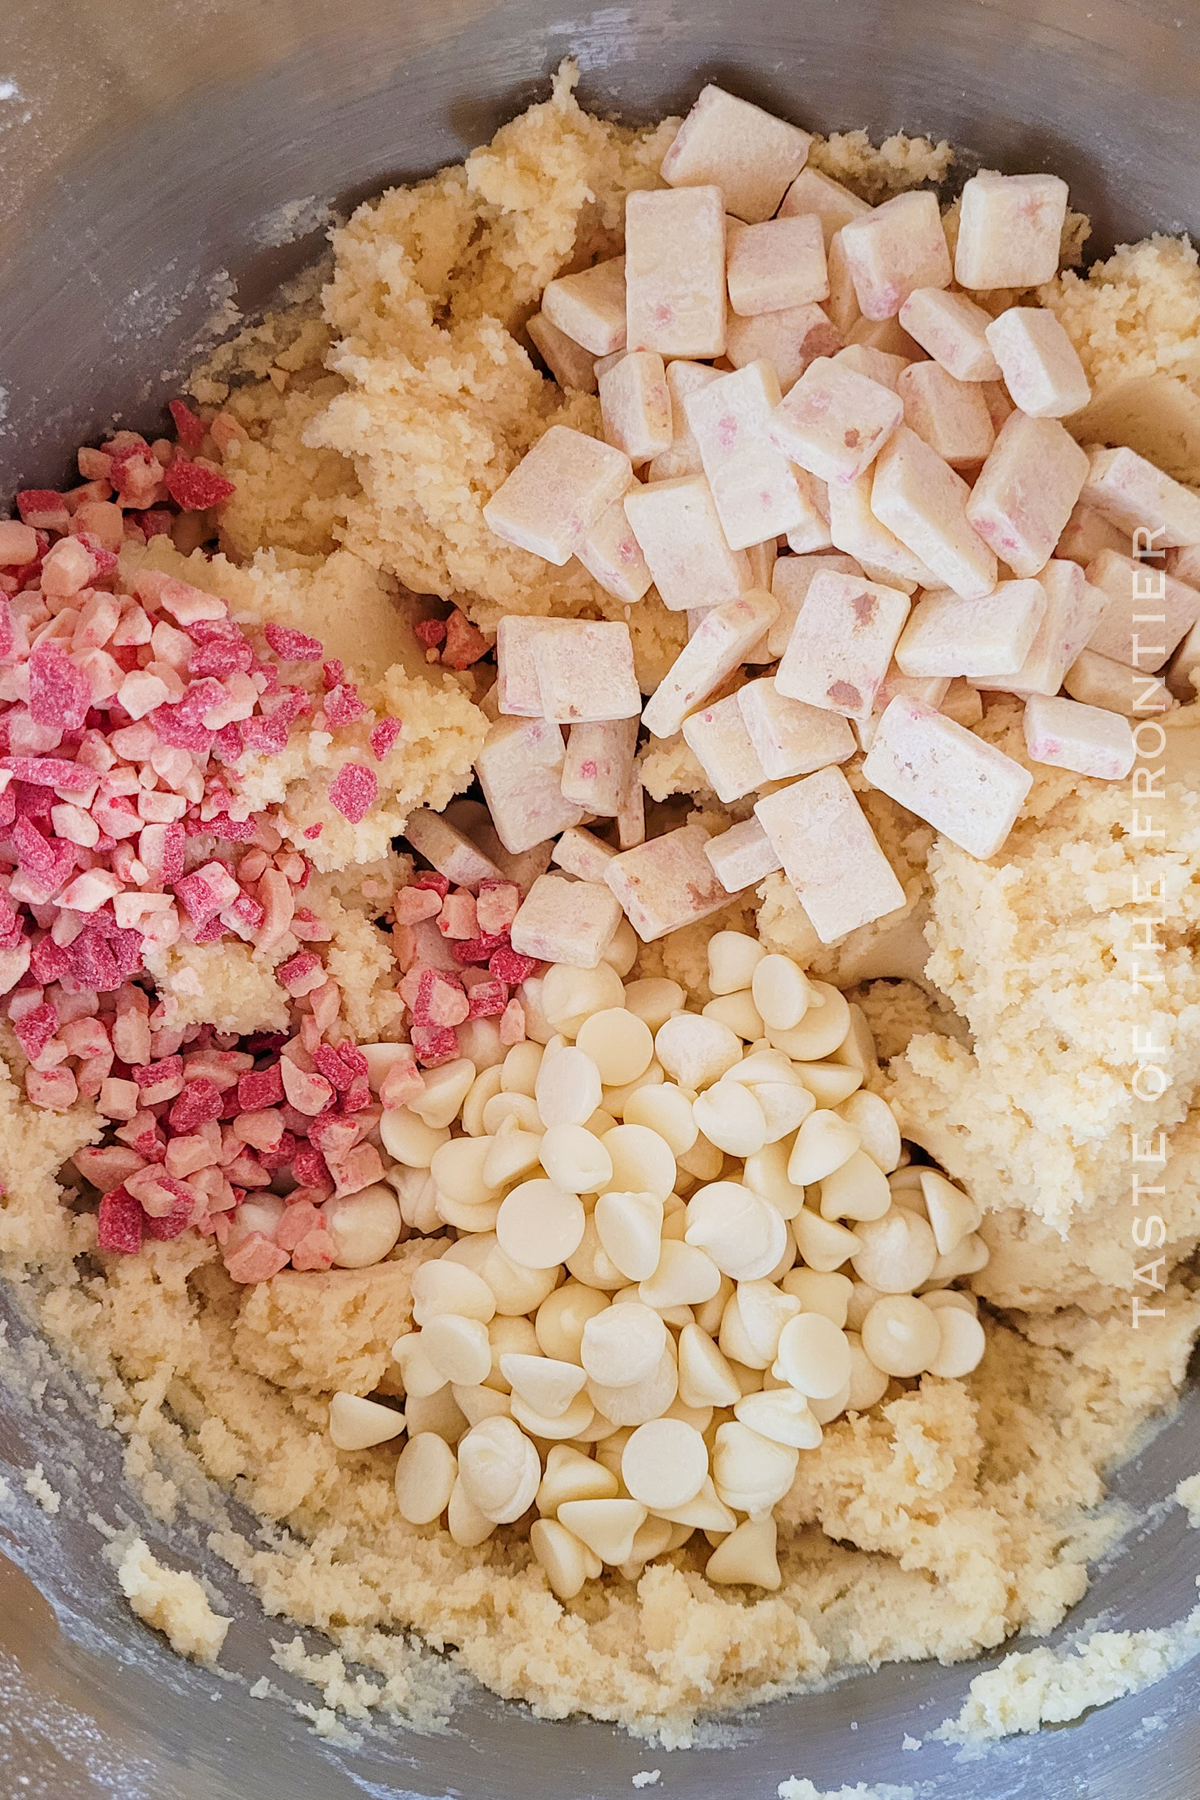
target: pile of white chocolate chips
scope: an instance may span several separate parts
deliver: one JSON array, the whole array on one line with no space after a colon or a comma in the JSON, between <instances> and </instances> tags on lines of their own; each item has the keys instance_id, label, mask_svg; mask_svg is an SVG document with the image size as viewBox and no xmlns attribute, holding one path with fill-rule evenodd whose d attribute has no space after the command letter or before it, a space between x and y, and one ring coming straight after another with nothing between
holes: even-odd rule
<instances>
[{"instance_id":1,"label":"pile of white chocolate chips","mask_svg":"<svg viewBox=\"0 0 1200 1800\"><path fill-rule=\"evenodd\" d=\"M1200 498L1128 449L1084 451L1060 422L1089 400L1080 360L1051 311L1007 302L1055 275L1068 193L1057 177L977 175L965 187L952 252L935 195L911 191L874 208L805 165L807 134L707 87L666 155L663 188L629 194L624 255L551 281L528 333L561 385L599 392L603 437L553 424L481 507L496 536L561 566L574 557L628 610L650 591L689 620L690 640L644 706L628 622L508 615L499 622L476 801L408 816L405 835L422 864L388 916L400 979L396 1042L356 1044L347 1032L304 842L283 808L253 811L239 787L249 763L282 754L301 730L321 746L330 820L356 826L384 801L404 753L404 720L375 714L315 637L250 616L139 559L161 534L186 553L210 541L234 488L222 454L243 430L229 414L173 403L174 435L151 441L126 430L80 456L81 487L25 491L0 531L0 984L30 1103L59 1113L90 1100L109 1128L75 1157L103 1257L192 1230L215 1238L233 1281L377 1264L412 1233L438 1244L413 1278L413 1327L393 1348L405 1400L334 1394L328 1429L348 1453L402 1439L394 1479L400 1514L471 1546L520 1521L556 1595L570 1599L608 1564L629 1575L702 1532L711 1581L778 1586L773 1510L832 1418L873 1408L907 1379L968 1375L986 1348L967 1278L988 1260L973 1199L908 1149L880 1093L867 1018L838 991L740 930L708 940L709 1001L635 969L641 945L705 920L782 868L820 945L893 913L905 899L842 763L976 857L999 852L1032 783L1029 770L975 732L988 691L1023 699L1028 759L1111 780L1129 773L1135 525L1170 559L1153 594L1159 662L1200 659ZM271 958L290 1003L290 1028L245 1038L181 1019L145 966L174 946L226 937ZM681 738L736 821L713 837L696 819L647 836L638 734ZM430 661L481 673L493 643L456 610L417 627Z\"/></svg>"}]
</instances>

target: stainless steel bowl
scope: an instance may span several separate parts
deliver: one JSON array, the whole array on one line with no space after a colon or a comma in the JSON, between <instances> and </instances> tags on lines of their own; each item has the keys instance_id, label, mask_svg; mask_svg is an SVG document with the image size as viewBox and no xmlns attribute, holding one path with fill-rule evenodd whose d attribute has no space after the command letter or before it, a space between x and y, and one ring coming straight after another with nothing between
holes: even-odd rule
<instances>
[{"instance_id":1,"label":"stainless steel bowl","mask_svg":"<svg viewBox=\"0 0 1200 1800\"><path fill-rule=\"evenodd\" d=\"M588 10L571 0L119 0L100 10L73 0L7 0L0 44L0 489L62 480L74 447L120 415L131 425L154 420L225 296L249 313L320 248L319 231L280 246L268 223L295 200L347 203L458 158L539 93L564 53L579 57L586 103L639 120L685 108L702 79L715 79L803 124L944 134L981 166L1061 172L1095 223L1094 249L1156 229L1200 229L1200 76L1195 7L1140 0L646 0ZM136 1520L154 1545L209 1576L236 1616L222 1663L255 1678L270 1668L269 1638L283 1635L189 1528L165 1536L121 1479L119 1445L99 1432L65 1378L51 1373L47 1402L34 1411L10 1389L0 1417L0 1449L15 1496L0 1512L0 1681L0 1798L15 1800L393 1800L409 1795L519 1800L628 1795L636 1771L661 1768L656 1794L767 1799L794 1773L825 1789L859 1782L908 1785L927 1800L1195 1800L1200 1796L1200 1665L1196 1664L1069 1727L997 1746L976 1760L937 1744L907 1755L899 1746L958 1711L971 1676L986 1665L893 1667L765 1708L739 1722L734 1745L664 1754L593 1722L545 1723L476 1691L463 1697L444 1736L385 1731L348 1750L319 1741L291 1710L181 1662L127 1612L87 1515ZM1133 1629L1170 1624L1195 1604L1200 1542L1178 1509L1147 1511L1198 1463L1200 1396L1193 1388L1179 1415L1113 1483L1143 1519L1051 1642L1062 1643L1088 1619ZM17 1472L41 1461L64 1493L62 1514L50 1520L26 1501ZM10 1345L29 1332L13 1312Z\"/></svg>"}]
</instances>

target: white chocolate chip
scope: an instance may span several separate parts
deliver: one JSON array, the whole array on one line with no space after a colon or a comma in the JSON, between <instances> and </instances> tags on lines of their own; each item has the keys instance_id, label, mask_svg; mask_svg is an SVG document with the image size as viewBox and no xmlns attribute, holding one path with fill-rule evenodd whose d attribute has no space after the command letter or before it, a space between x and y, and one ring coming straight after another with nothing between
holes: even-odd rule
<instances>
[{"instance_id":1,"label":"white chocolate chip","mask_svg":"<svg viewBox=\"0 0 1200 1800\"><path fill-rule=\"evenodd\" d=\"M345 1392L337 1392L331 1398L329 1419L330 1438L336 1448L349 1451L366 1449L395 1438L406 1429L405 1413L369 1399Z\"/></svg>"},{"instance_id":2,"label":"white chocolate chip","mask_svg":"<svg viewBox=\"0 0 1200 1800\"><path fill-rule=\"evenodd\" d=\"M412 1525L428 1524L439 1518L448 1505L457 1475L457 1465L454 1452L442 1437L426 1431L409 1439L398 1459L394 1480L398 1508L402 1517Z\"/></svg>"},{"instance_id":3,"label":"white chocolate chip","mask_svg":"<svg viewBox=\"0 0 1200 1800\"><path fill-rule=\"evenodd\" d=\"M665 1418L647 1423L635 1429L622 1450L621 1475L627 1489L634 1500L655 1511L680 1508L695 1498L709 1474L707 1446L699 1431L680 1421Z\"/></svg>"}]
</instances>

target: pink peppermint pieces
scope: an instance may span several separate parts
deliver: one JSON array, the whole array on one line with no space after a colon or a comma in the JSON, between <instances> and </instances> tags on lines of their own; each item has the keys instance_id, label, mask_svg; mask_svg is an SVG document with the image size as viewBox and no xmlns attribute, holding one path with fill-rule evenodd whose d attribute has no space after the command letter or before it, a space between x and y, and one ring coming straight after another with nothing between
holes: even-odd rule
<instances>
[{"instance_id":1,"label":"pink peppermint pieces","mask_svg":"<svg viewBox=\"0 0 1200 1800\"><path fill-rule=\"evenodd\" d=\"M363 764L347 763L330 784L328 792L331 803L352 826L361 823L378 796L378 780L373 771Z\"/></svg>"}]
</instances>

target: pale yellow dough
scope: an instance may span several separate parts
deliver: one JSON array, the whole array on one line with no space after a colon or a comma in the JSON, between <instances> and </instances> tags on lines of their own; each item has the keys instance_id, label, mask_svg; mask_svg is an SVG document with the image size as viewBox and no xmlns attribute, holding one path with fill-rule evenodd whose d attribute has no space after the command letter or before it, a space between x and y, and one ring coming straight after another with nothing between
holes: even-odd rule
<instances>
[{"instance_id":1,"label":"pale yellow dough","mask_svg":"<svg viewBox=\"0 0 1200 1800\"><path fill-rule=\"evenodd\" d=\"M988 1318L989 1353L970 1380L895 1384L880 1411L832 1424L782 1507L780 1591L714 1589L703 1577L703 1544L650 1566L636 1585L613 1572L564 1608L513 1529L470 1551L398 1517L391 1485L396 1446L338 1454L326 1434L328 1392L395 1390L390 1344L410 1326L410 1270L437 1247L409 1241L379 1268L232 1287L211 1245L190 1235L129 1258L95 1258L93 1216L66 1208L55 1171L99 1129L89 1106L63 1116L30 1111L14 1083L0 1080L0 1251L13 1271L33 1271L40 1323L53 1347L92 1378L127 1438L126 1469L164 1519L196 1491L195 1464L288 1533L252 1542L226 1528L211 1539L271 1612L330 1633L339 1650L319 1667L333 1704L348 1704L343 1657L384 1674L377 1703L421 1716L419 1661L396 1629L410 1626L484 1682L552 1717L582 1710L686 1743L699 1716L785 1692L842 1664L924 1657L964 1659L1021 1628L1047 1631L1087 1589L1086 1561L1117 1533L1102 1511L1106 1471L1180 1389L1200 1310L1188 1259L1200 1235L1200 984L1191 961L1200 924L1200 807L1187 718L1180 719L1168 849L1141 851L1143 870L1166 875L1171 926L1156 1014L1168 1036L1176 1082L1155 1109L1131 1107L1123 1034L1136 1014L1118 968L1129 916L1124 790L1039 768L1025 814L999 858L976 863L876 793L863 801L906 890L901 913L822 949L783 879L644 953L641 973L670 973L706 999L704 941L720 924L744 924L822 973L855 987L889 1062L877 1078L908 1129L983 1201L993 1261L975 1285L1009 1314ZM552 95L458 167L364 207L334 237L330 284L223 351L193 384L201 403L224 406L249 432L226 456L239 490L223 521L225 556L177 569L246 612L316 631L355 670L371 703L404 719L404 737L381 772L386 804L355 830L322 800L332 751L309 734L250 774L255 803L281 803L297 831L323 823L314 856L348 1023L358 1035L396 1035L395 969L376 920L408 868L389 846L413 805L443 806L465 784L486 724L474 680L428 670L411 629L423 594L454 598L488 632L505 610L626 616L574 562L557 570L492 538L479 509L550 423L598 429L596 400L559 391L531 362L521 329L547 279L616 247L626 192L653 185L675 122L635 132L586 117L561 76ZM1195 253L1159 239L1047 292L1098 378L1162 373L1182 387L1197 338ZM188 1017L241 1031L280 1023L284 1001L269 957L222 947L174 950L154 971ZM1128 1131L1171 1132L1167 1319L1135 1333L1129 1327ZM133 1605L189 1654L216 1654L223 1628L190 1578L163 1571L136 1542L120 1566ZM816 146L814 161L875 199L946 170L948 149L895 138L879 153L853 133ZM651 794L680 813L714 804L689 753L673 740L643 758ZM650 687L683 642L685 622L650 596L629 611L643 686ZM1020 757L1016 714L1000 705L984 733ZM1167 356L1160 314L1191 303Z\"/></svg>"}]
</instances>

